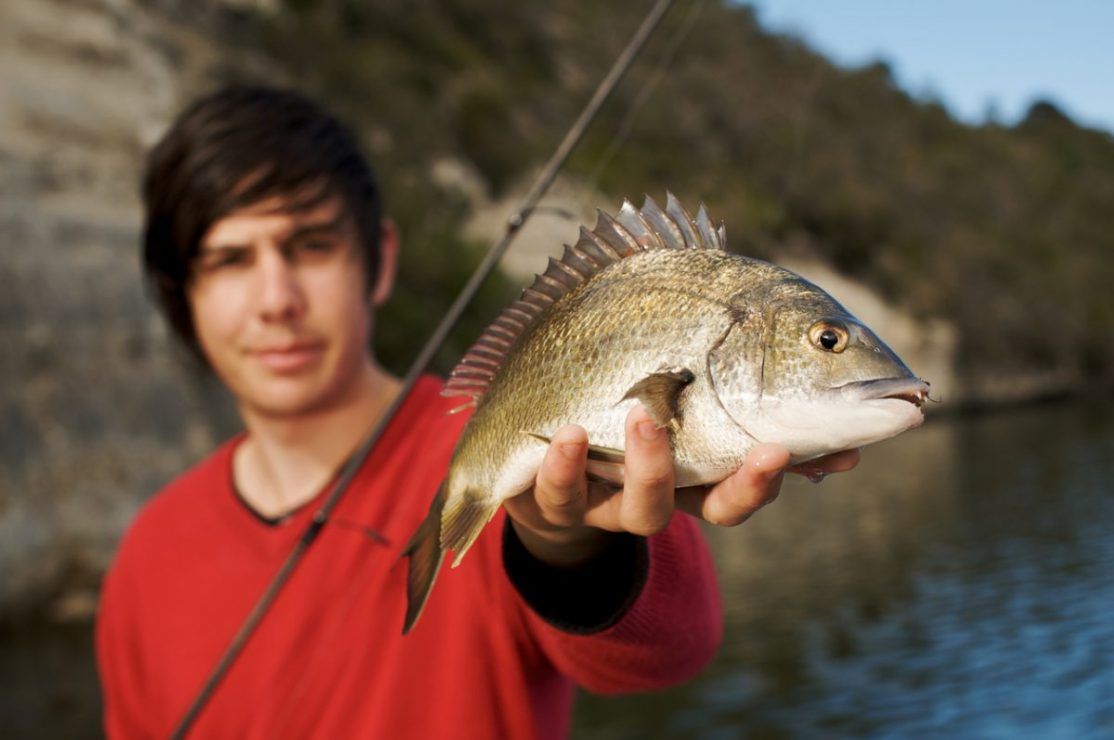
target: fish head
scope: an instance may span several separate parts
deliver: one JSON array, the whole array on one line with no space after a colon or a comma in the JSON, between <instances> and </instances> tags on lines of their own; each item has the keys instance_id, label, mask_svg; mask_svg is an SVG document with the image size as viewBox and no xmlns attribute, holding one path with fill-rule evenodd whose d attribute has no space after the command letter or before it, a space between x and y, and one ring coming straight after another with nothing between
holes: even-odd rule
<instances>
[{"instance_id":1,"label":"fish head","mask_svg":"<svg viewBox=\"0 0 1114 740\"><path fill-rule=\"evenodd\" d=\"M734 378L733 389L714 378L721 401L732 418L751 436L761 442L774 442L787 446L795 462L879 441L920 425L924 421L921 408L928 395L928 386L870 329L819 288L795 276L756 311L760 318L735 324L709 365L714 376L720 367L720 378ZM748 348L732 359L732 334L737 334L735 345ZM737 366L741 358L749 369L741 372ZM736 364L730 371L724 371L725 364Z\"/></svg>"}]
</instances>

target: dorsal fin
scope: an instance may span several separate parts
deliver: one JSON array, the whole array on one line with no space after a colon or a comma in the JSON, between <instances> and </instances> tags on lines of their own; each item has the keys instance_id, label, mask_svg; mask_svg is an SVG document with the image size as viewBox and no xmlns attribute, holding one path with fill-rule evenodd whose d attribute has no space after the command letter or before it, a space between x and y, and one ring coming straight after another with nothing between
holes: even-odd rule
<instances>
[{"instance_id":1,"label":"dorsal fin","mask_svg":"<svg viewBox=\"0 0 1114 740\"><path fill-rule=\"evenodd\" d=\"M671 193L667 192L666 207L664 211L647 195L640 210L625 200L615 218L599 210L596 226L591 230L581 226L579 239L574 246L565 245L561 259L550 258L547 268L480 336L453 371L442 392L442 396L466 396L470 399L450 413L456 412L477 404L518 339L552 304L608 266L640 252L655 249L725 249L725 232L723 226L715 229L702 204L694 220Z\"/></svg>"}]
</instances>

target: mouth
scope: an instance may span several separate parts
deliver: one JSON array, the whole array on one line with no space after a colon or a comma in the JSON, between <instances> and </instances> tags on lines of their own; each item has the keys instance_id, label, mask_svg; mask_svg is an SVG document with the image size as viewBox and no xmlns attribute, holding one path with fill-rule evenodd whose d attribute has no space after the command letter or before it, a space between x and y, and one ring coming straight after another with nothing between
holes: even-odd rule
<instances>
[{"instance_id":1,"label":"mouth","mask_svg":"<svg viewBox=\"0 0 1114 740\"><path fill-rule=\"evenodd\" d=\"M295 344L260 348L250 352L259 362L272 371L284 374L299 371L314 363L320 355L322 348L320 344L309 342Z\"/></svg>"},{"instance_id":2,"label":"mouth","mask_svg":"<svg viewBox=\"0 0 1114 740\"><path fill-rule=\"evenodd\" d=\"M927 396L927 392L921 391L905 393L899 393L883 396L884 399L896 399L905 401L913 404L918 407L923 405Z\"/></svg>"},{"instance_id":3,"label":"mouth","mask_svg":"<svg viewBox=\"0 0 1114 740\"><path fill-rule=\"evenodd\" d=\"M852 396L856 400L862 401L871 400L898 400L910 403L919 408L928 400L929 383L919 379L905 377L853 382L837 387L843 394Z\"/></svg>"}]
</instances>

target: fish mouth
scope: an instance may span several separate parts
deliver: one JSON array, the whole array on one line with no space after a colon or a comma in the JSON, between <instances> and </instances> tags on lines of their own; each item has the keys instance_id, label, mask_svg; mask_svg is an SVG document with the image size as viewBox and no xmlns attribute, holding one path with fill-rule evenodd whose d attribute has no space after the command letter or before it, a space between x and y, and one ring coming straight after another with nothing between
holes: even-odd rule
<instances>
[{"instance_id":1,"label":"fish mouth","mask_svg":"<svg viewBox=\"0 0 1114 740\"><path fill-rule=\"evenodd\" d=\"M927 401L930 386L928 382L915 378L904 377L852 382L835 388L845 395L857 401L882 400L899 400L907 402L919 408Z\"/></svg>"}]
</instances>

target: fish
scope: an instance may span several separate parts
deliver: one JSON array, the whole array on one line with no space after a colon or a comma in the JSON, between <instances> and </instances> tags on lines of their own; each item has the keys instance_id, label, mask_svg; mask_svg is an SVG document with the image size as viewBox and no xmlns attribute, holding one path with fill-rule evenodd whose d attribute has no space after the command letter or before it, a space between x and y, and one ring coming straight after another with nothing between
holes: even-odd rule
<instances>
[{"instance_id":1,"label":"fish","mask_svg":"<svg viewBox=\"0 0 1114 740\"><path fill-rule=\"evenodd\" d=\"M425 605L446 552L453 552L456 567L503 502L531 488L553 433L564 424L578 424L589 432L588 475L621 486L625 419L632 405L640 402L657 425L668 430L677 487L715 484L740 468L748 451L762 442L784 444L794 464L888 438L921 424L929 389L875 333L819 287L782 267L727 251L725 226L714 226L703 204L693 218L670 192L664 209L647 196L640 210L625 200L614 217L600 211L594 228L581 227L578 242L566 248L481 335L450 374L442 395L466 399L456 410L475 408L454 449L446 476L426 516L402 552L409 560L404 634L412 629Z\"/></svg>"}]
</instances>

